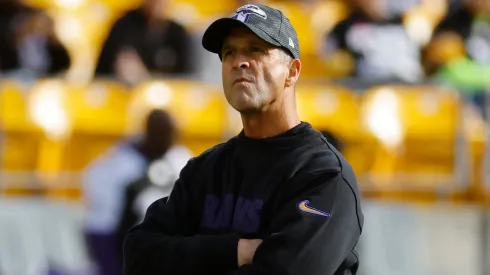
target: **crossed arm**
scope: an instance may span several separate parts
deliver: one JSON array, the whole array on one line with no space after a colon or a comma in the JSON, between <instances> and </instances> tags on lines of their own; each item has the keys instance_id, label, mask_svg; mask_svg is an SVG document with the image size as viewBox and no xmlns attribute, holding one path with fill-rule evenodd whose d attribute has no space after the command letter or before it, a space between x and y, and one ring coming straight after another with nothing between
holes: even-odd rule
<instances>
[{"instance_id":1,"label":"crossed arm","mask_svg":"<svg viewBox=\"0 0 490 275\"><path fill-rule=\"evenodd\" d=\"M240 236L235 234L221 235L194 235L186 230L188 226L188 208L192 201L186 189L185 174L181 174L168 201L161 199L150 206L143 222L129 231L126 237L124 246L125 264L124 268L127 275L176 274L205 274L258 275L265 274L287 275L305 274L314 275L334 274L357 244L361 230L361 225L358 219L355 195L339 173L332 175L321 175L308 184L309 187L293 195L272 220L270 230L271 234L263 240L240 241ZM298 202L308 200L310 204L316 208L329 213L329 216L317 215L298 210Z\"/></svg>"}]
</instances>

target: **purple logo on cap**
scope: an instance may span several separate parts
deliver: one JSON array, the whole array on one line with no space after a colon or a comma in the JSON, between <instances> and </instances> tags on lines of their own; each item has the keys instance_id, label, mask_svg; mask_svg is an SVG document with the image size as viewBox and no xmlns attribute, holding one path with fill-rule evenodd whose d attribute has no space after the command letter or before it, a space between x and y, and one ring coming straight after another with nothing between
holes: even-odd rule
<instances>
[{"instance_id":1,"label":"purple logo on cap","mask_svg":"<svg viewBox=\"0 0 490 275\"><path fill-rule=\"evenodd\" d=\"M231 18L234 19L238 20L245 23L249 20L250 15L256 15L263 19L267 19L267 14L261 9L258 6L254 5L246 5L237 9L235 13L233 14Z\"/></svg>"}]
</instances>

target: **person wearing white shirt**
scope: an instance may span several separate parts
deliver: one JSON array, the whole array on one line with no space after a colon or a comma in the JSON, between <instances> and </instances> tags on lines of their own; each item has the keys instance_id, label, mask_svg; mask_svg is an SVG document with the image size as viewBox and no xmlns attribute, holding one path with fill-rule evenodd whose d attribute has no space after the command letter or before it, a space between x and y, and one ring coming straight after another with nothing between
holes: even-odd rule
<instances>
[{"instance_id":1,"label":"person wearing white shirt","mask_svg":"<svg viewBox=\"0 0 490 275\"><path fill-rule=\"evenodd\" d=\"M144 135L138 140L124 141L116 145L108 152L89 165L84 174L83 187L86 209L84 229L91 255L100 275L122 275L122 263L120 257L117 236L117 229L124 205L124 195L127 185L145 175L150 165L156 161L165 158L172 164L176 171L182 168L190 157L190 153L183 154L178 152L188 152L184 146L175 146L176 134L176 127L171 117L167 112L160 110L152 110L148 116Z\"/></svg>"}]
</instances>

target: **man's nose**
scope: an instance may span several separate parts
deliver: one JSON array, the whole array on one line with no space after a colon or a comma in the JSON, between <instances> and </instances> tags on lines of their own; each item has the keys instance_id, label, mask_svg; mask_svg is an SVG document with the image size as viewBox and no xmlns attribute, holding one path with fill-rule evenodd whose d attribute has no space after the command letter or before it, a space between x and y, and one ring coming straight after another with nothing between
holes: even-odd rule
<instances>
[{"instance_id":1,"label":"man's nose","mask_svg":"<svg viewBox=\"0 0 490 275\"><path fill-rule=\"evenodd\" d=\"M234 68L241 69L245 69L250 67L250 64L246 57L242 54L236 54L234 58Z\"/></svg>"}]
</instances>

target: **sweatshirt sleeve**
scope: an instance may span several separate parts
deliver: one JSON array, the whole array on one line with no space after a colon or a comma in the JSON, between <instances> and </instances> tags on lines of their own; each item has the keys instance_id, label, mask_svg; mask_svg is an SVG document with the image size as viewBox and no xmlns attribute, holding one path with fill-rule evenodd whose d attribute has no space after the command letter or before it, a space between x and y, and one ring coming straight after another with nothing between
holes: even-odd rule
<instances>
[{"instance_id":1,"label":"sweatshirt sleeve","mask_svg":"<svg viewBox=\"0 0 490 275\"><path fill-rule=\"evenodd\" d=\"M349 265L358 266L357 259L354 251L361 233L362 219L358 219L358 211L356 194L339 172L334 175L329 174L318 175L315 180L308 181L307 186L304 190L299 191L289 197L271 221L271 230L269 235L257 249L251 265L245 265L230 274L235 275L253 275L257 274L284 275L332 275L344 264L346 259L351 259ZM354 275L356 270L352 270Z\"/></svg>"},{"instance_id":2,"label":"sweatshirt sleeve","mask_svg":"<svg viewBox=\"0 0 490 275\"><path fill-rule=\"evenodd\" d=\"M239 237L233 234L225 235L195 235L190 224L190 218L193 198L189 192L191 177L195 172L190 161L182 171L168 200L164 198L155 202L149 207L142 223L134 227L127 233L124 243L124 271L125 275L189 274L217 274L237 268L237 249Z\"/></svg>"}]
</instances>

